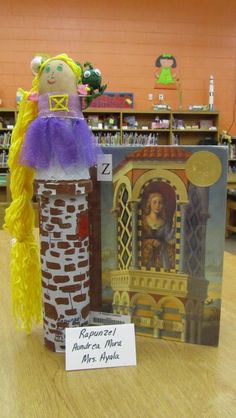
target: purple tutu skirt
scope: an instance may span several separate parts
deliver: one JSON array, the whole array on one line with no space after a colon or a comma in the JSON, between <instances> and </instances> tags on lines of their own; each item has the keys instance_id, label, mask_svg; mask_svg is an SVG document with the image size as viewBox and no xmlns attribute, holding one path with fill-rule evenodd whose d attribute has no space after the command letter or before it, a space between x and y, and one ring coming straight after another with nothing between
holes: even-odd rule
<instances>
[{"instance_id":1,"label":"purple tutu skirt","mask_svg":"<svg viewBox=\"0 0 236 418\"><path fill-rule=\"evenodd\" d=\"M43 169L47 169L54 164L59 164L65 170L72 167L81 166L88 168L96 165L98 158L102 153L101 148L96 145L96 141L87 124L86 120L78 118L37 117L30 125L26 133L20 156L20 163L38 170Z\"/></svg>"}]
</instances>

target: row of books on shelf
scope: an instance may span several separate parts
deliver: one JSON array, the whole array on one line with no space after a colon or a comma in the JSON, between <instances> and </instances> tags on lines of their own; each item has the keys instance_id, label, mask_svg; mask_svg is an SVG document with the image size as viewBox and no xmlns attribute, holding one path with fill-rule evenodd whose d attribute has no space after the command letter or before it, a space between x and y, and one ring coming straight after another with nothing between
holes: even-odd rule
<instances>
[{"instance_id":1,"label":"row of books on shelf","mask_svg":"<svg viewBox=\"0 0 236 418\"><path fill-rule=\"evenodd\" d=\"M6 132L0 135L0 148L8 148L10 147L11 137L11 132Z\"/></svg>"},{"instance_id":2,"label":"row of books on shelf","mask_svg":"<svg viewBox=\"0 0 236 418\"><path fill-rule=\"evenodd\" d=\"M86 118L88 124L91 129L114 129L114 130L119 128L119 119L116 115L114 116L99 115L95 114L96 115L90 115Z\"/></svg>"},{"instance_id":3,"label":"row of books on shelf","mask_svg":"<svg viewBox=\"0 0 236 418\"><path fill-rule=\"evenodd\" d=\"M144 132L136 131L123 132L122 137L120 132L106 132L94 132L95 139L98 145L107 146L146 146L163 145L163 143L158 133L159 132ZM198 145L218 145L217 140L210 137L202 137L204 138L199 138ZM180 138L178 132L172 132L170 139L170 145L180 145ZM235 156L230 158L236 159L236 147L235 150Z\"/></svg>"},{"instance_id":4,"label":"row of books on shelf","mask_svg":"<svg viewBox=\"0 0 236 418\"><path fill-rule=\"evenodd\" d=\"M158 133L142 133L138 132L132 133L128 132L123 134L123 138L121 143L121 136L119 132L113 133L109 132L105 133L97 132L96 134L95 132L95 137L98 144L104 146L121 146L119 145L128 146L141 146L146 145L144 146L153 145L158 145Z\"/></svg>"},{"instance_id":5,"label":"row of books on shelf","mask_svg":"<svg viewBox=\"0 0 236 418\"><path fill-rule=\"evenodd\" d=\"M217 129L215 125L214 127L214 123L213 120L207 119L202 119L198 121L185 121L181 119L173 119L172 126L173 129L184 130L211 130L216 131Z\"/></svg>"},{"instance_id":6,"label":"row of books on shelf","mask_svg":"<svg viewBox=\"0 0 236 418\"><path fill-rule=\"evenodd\" d=\"M0 152L0 168L7 168L8 154L5 150L1 151Z\"/></svg>"},{"instance_id":7,"label":"row of books on shelf","mask_svg":"<svg viewBox=\"0 0 236 418\"><path fill-rule=\"evenodd\" d=\"M119 129L124 130L128 129L133 130L145 130L166 129L170 129L171 125L170 119L164 117L156 116L154 118L147 120L140 120L134 115L128 115L124 116L121 123L119 116L115 115L102 115L95 114L87 116L87 121L90 128L94 130L98 129L105 130L117 130ZM195 121L188 121L176 118L173 118L172 123L172 129L183 130L217 130L216 126L214 126L213 120L209 119L202 119Z\"/></svg>"},{"instance_id":8,"label":"row of books on shelf","mask_svg":"<svg viewBox=\"0 0 236 418\"><path fill-rule=\"evenodd\" d=\"M155 117L155 119L151 121L138 121L135 116L131 115L132 116L124 116L121 127L120 125L120 121L118 117L114 116L89 115L87 118L88 126L93 130L97 129L106 130L116 130L120 129L124 130L129 129L134 130L138 129L143 130L152 129L170 129L170 120L163 118Z\"/></svg>"}]
</instances>

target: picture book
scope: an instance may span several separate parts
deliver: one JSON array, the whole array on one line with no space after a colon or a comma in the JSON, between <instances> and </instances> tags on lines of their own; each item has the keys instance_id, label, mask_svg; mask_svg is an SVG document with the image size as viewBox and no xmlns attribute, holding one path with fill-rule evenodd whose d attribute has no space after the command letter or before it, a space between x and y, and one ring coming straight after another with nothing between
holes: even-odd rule
<instances>
[{"instance_id":1,"label":"picture book","mask_svg":"<svg viewBox=\"0 0 236 418\"><path fill-rule=\"evenodd\" d=\"M125 315L129 315L138 335L216 346L219 339L222 275L225 229L227 166L227 150L220 146L160 146L126 147L104 147L104 162L102 167L104 178L98 181L94 177L92 197L89 203L92 221L91 228L91 308L99 311Z\"/></svg>"}]
</instances>

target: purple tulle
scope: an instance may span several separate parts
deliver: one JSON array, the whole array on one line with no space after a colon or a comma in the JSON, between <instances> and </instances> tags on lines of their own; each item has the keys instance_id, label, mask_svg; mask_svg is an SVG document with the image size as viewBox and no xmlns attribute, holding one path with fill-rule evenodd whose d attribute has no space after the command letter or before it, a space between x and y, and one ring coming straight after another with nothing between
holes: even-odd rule
<instances>
[{"instance_id":1,"label":"purple tulle","mask_svg":"<svg viewBox=\"0 0 236 418\"><path fill-rule=\"evenodd\" d=\"M69 167L78 166L83 166L87 168L91 167L97 163L98 157L102 152L100 148L96 145L96 141L85 120L78 118L39 117L30 124L26 134L20 157L20 164L32 167L36 169L48 169L50 165L56 162L65 170Z\"/></svg>"}]
</instances>

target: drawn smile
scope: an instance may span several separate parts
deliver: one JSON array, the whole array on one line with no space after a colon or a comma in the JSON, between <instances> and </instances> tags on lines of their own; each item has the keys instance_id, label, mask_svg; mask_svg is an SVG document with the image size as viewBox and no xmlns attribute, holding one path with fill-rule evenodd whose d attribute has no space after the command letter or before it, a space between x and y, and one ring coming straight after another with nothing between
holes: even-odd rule
<instances>
[{"instance_id":1,"label":"drawn smile","mask_svg":"<svg viewBox=\"0 0 236 418\"><path fill-rule=\"evenodd\" d=\"M47 84L53 84L57 81L54 79L46 81L49 83Z\"/></svg>"}]
</instances>

